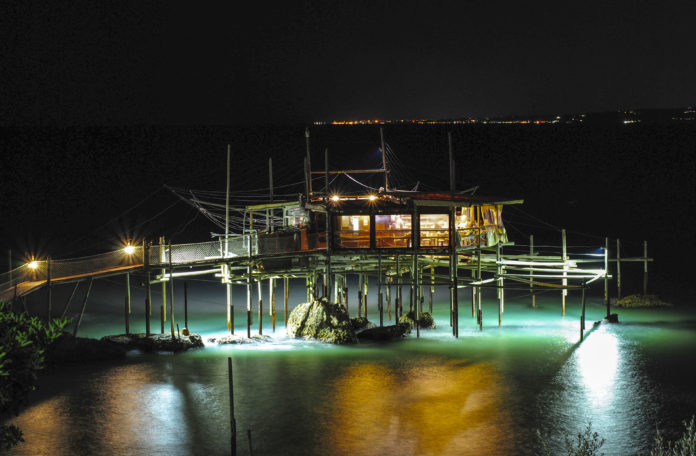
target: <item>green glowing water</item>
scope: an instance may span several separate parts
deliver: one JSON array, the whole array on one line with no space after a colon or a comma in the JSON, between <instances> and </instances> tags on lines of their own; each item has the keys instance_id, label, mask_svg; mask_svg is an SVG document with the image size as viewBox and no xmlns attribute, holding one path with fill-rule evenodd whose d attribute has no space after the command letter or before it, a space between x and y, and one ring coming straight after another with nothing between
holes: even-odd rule
<instances>
[{"instance_id":1,"label":"green glowing water","mask_svg":"<svg viewBox=\"0 0 696 456\"><path fill-rule=\"evenodd\" d=\"M461 300L460 339L451 338L446 306L439 300L435 317L439 328L398 343L339 347L286 339L279 314L280 326L273 335L267 316L263 333L275 336L273 343L258 346L212 347L180 355L130 355L126 362L56 368L45 376L30 405L15 421L25 432L28 440L10 453L16 455L61 454L229 454L227 356L233 358L239 454L248 454L247 429L251 430L254 454L333 454L337 455L410 454L534 454L539 449L533 433L539 428L559 449L565 432L580 432L588 422L607 440L604 449L607 455L646 454L657 426L675 433L682 421L696 412L696 312L682 310L619 310L621 324L598 326L579 345L579 301L572 297L565 318L560 315L560 298L544 296L536 310L529 307L528 298L508 299L501 328L497 323L497 304L491 299L485 300L483 332L477 328L466 299ZM209 335L225 329L219 314L191 317L192 331ZM85 322L84 334L94 336L123 331L120 326L95 317ZM606 312L597 299L588 303L588 328ZM243 332L244 313L236 314L237 332ZM370 309L372 321L378 321L375 309Z\"/></svg>"}]
</instances>

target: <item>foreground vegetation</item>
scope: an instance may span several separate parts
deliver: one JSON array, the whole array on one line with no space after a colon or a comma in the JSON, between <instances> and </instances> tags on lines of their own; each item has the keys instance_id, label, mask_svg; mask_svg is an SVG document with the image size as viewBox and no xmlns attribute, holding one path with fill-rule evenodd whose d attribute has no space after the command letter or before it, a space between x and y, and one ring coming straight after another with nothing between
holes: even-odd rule
<instances>
[{"instance_id":1,"label":"foreground vegetation","mask_svg":"<svg viewBox=\"0 0 696 456\"><path fill-rule=\"evenodd\" d=\"M28 396L31 391L35 390L39 371L45 366L45 352L48 346L60 336L69 320L63 319L55 319L47 323L30 316L13 312L8 304L0 302L0 418L4 420L11 416L17 416L21 407L27 403ZM24 441L21 430L12 424L2 424L0 428L0 451L8 450L20 442Z\"/></svg>"},{"instance_id":2,"label":"foreground vegetation","mask_svg":"<svg viewBox=\"0 0 696 456\"><path fill-rule=\"evenodd\" d=\"M658 428L649 456L696 456L696 417L692 416L689 422L683 421L684 431L681 437L674 441L666 441L662 433ZM564 447L564 454L568 456L605 456L600 451L605 442L605 438L600 438L599 434L591 430L591 423L588 424L584 431L573 437L569 434L565 434ZM555 456L551 449L548 438L543 436L538 429L536 433L542 452L542 456Z\"/></svg>"}]
</instances>

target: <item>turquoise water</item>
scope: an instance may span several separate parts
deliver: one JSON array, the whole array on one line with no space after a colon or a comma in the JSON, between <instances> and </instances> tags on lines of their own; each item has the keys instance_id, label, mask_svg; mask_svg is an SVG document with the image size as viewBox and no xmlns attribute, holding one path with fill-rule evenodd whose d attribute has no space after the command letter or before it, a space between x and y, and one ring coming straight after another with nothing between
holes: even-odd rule
<instances>
[{"instance_id":1,"label":"turquoise water","mask_svg":"<svg viewBox=\"0 0 696 456\"><path fill-rule=\"evenodd\" d=\"M251 346L212 346L180 355L130 353L126 361L54 368L44 377L31 403L14 422L23 429L28 440L10 452L15 455L126 454L199 455L229 454L229 434L227 356L233 359L239 454L249 454L246 430L250 429L254 455L285 455L320 454L349 455L534 454L539 449L533 433L538 429L560 450L564 433L581 431L589 422L607 441L603 449L607 455L646 454L657 426L672 435L680 429L680 422L696 412L696 312L680 309L619 311L620 325L599 325L579 344L579 299L571 296L565 318L560 315L560 298L548 295L538 298L539 308L529 308L529 298L507 299L502 326L498 327L497 306L493 299L485 299L483 332L475 325L465 291L461 300L460 339L451 337L445 301L437 299L435 316L438 328L393 344L340 347L286 338L280 313L275 334L270 330L270 317L265 317L264 333L274 336L273 343ZM121 322L109 315L89 317L80 332L91 336L122 332ZM225 320L220 313L194 314L190 329L208 336L224 330ZM599 300L589 300L588 327L606 313ZM244 312L236 314L237 331L243 333ZM369 319L379 321L374 308Z\"/></svg>"}]
</instances>

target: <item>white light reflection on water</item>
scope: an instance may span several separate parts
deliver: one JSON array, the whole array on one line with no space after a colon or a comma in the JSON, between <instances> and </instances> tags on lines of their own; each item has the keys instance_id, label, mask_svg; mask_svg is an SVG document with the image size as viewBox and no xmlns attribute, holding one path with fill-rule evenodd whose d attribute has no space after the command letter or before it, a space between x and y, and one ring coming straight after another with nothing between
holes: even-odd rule
<instances>
[{"instance_id":1,"label":"white light reflection on water","mask_svg":"<svg viewBox=\"0 0 696 456\"><path fill-rule=\"evenodd\" d=\"M575 353L577 366L585 388L586 394L590 400L593 407L602 407L610 399L615 396L617 371L619 362L619 356L618 341L616 335L605 330L605 328L600 328L589 336L578 348Z\"/></svg>"}]
</instances>

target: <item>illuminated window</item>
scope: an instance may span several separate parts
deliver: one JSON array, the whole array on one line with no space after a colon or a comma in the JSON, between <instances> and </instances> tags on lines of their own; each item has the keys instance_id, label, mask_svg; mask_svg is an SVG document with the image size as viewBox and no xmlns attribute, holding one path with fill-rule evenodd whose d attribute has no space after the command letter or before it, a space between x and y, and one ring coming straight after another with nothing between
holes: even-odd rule
<instances>
[{"instance_id":1,"label":"illuminated window","mask_svg":"<svg viewBox=\"0 0 696 456\"><path fill-rule=\"evenodd\" d=\"M335 239L337 247L342 248L370 248L370 217L367 215L346 215L336 217L336 222Z\"/></svg>"},{"instance_id":2,"label":"illuminated window","mask_svg":"<svg viewBox=\"0 0 696 456\"><path fill-rule=\"evenodd\" d=\"M298 228L306 225L307 219L306 211L299 207L289 207L285 209L285 226L294 227Z\"/></svg>"},{"instance_id":3,"label":"illuminated window","mask_svg":"<svg viewBox=\"0 0 696 456\"><path fill-rule=\"evenodd\" d=\"M449 246L449 214L420 214L420 247L445 247Z\"/></svg>"},{"instance_id":4,"label":"illuminated window","mask_svg":"<svg viewBox=\"0 0 696 456\"><path fill-rule=\"evenodd\" d=\"M412 216L409 214L393 214L389 215L375 215L375 224L376 248L406 248L411 247L412 227Z\"/></svg>"}]
</instances>

